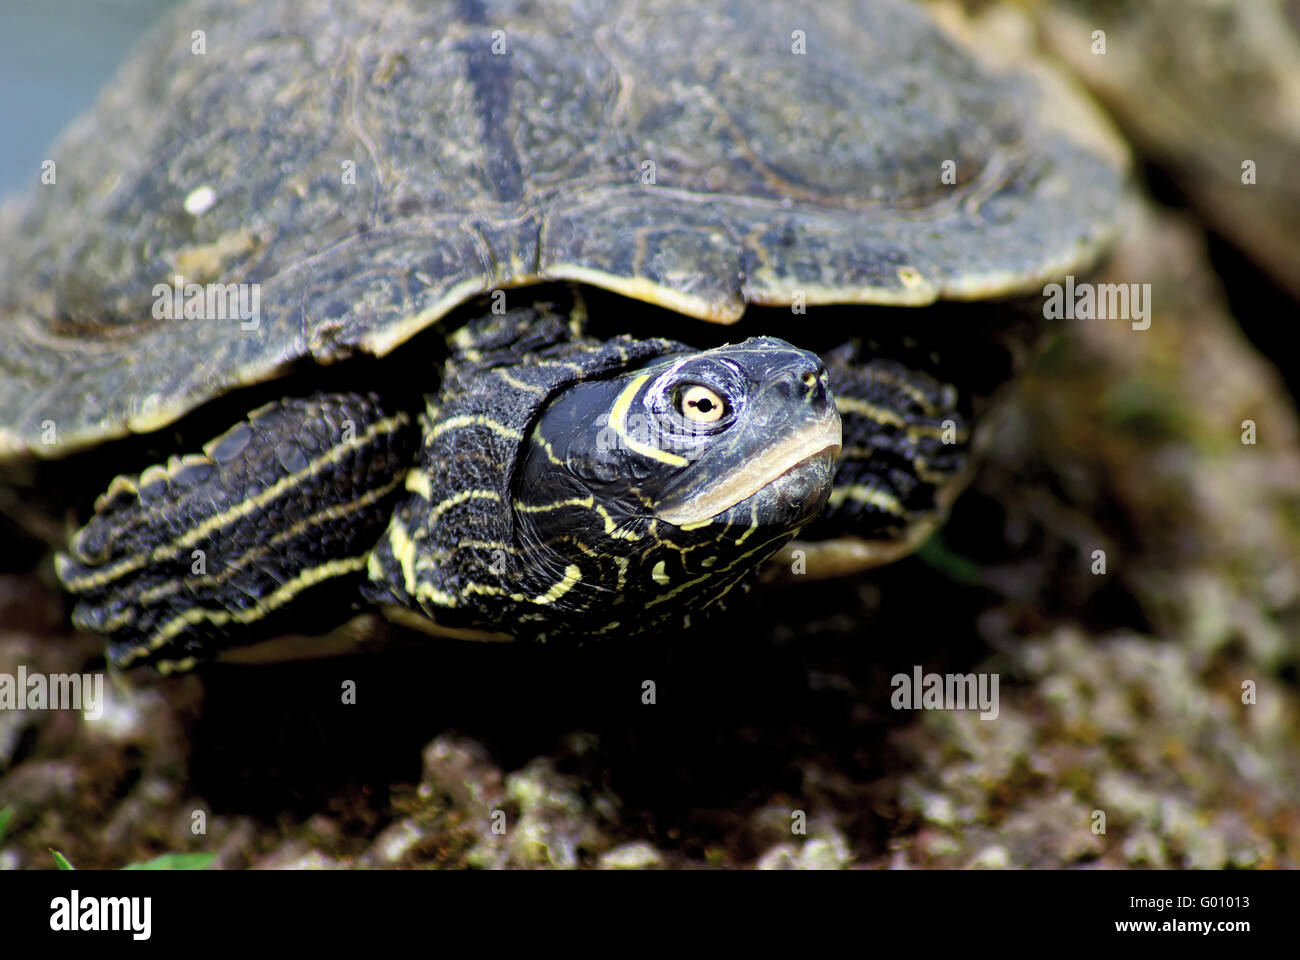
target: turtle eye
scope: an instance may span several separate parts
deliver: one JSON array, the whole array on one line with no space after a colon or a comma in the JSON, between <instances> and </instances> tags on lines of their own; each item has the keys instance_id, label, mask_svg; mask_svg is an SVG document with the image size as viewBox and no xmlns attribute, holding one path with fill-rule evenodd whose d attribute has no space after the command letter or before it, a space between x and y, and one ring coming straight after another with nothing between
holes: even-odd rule
<instances>
[{"instance_id":1,"label":"turtle eye","mask_svg":"<svg viewBox=\"0 0 1300 960\"><path fill-rule=\"evenodd\" d=\"M717 392L705 386L696 384L687 387L678 393L677 404L678 410L688 421L699 424L713 424L720 420L727 412L726 402Z\"/></svg>"}]
</instances>

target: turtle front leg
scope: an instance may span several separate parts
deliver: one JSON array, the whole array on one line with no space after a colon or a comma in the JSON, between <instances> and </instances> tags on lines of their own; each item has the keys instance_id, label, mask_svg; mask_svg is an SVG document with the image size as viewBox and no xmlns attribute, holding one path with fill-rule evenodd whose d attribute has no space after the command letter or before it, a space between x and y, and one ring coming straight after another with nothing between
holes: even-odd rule
<instances>
[{"instance_id":1,"label":"turtle front leg","mask_svg":"<svg viewBox=\"0 0 1300 960\"><path fill-rule=\"evenodd\" d=\"M768 578L786 579L785 574L804 574L817 578L845 575L896 560L917 548L944 520L952 501L970 479L970 417L957 388L891 357L874 355L856 341L823 354L843 427L843 446L838 459L833 490L826 510L771 562Z\"/></svg>"},{"instance_id":2,"label":"turtle front leg","mask_svg":"<svg viewBox=\"0 0 1300 960\"><path fill-rule=\"evenodd\" d=\"M109 660L120 669L150 663L163 673L187 669L230 648L255 643L283 633L308 633L336 626L357 601L370 550L382 532L419 440L408 413L386 411L376 397L356 394L321 394L267 404L194 454L174 458L135 477L119 476L96 502L94 516L56 559L57 573L67 589L79 597L72 621L81 628L107 637Z\"/></svg>"}]
</instances>

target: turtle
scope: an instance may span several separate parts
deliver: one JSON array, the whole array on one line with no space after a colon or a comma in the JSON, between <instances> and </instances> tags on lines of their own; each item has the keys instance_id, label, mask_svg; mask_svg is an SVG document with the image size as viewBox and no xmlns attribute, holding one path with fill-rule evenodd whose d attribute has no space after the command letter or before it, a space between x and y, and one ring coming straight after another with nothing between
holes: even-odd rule
<instances>
[{"instance_id":1,"label":"turtle","mask_svg":"<svg viewBox=\"0 0 1300 960\"><path fill-rule=\"evenodd\" d=\"M320 638L362 617L452 638L582 642L686 629L744 596L781 550L815 575L849 573L904 556L934 531L970 474L987 400L1015 373L1009 334L1040 319L1007 306L1062 275L1096 264L1115 235L1130 172L1080 96L1030 70L994 69L926 11L897 0L802 7L766 0L697 5L686 0L294 0L199 0L176 9L52 149L49 177L4 217L0 282L0 463L29 493L83 503L54 564L79 628L104 637L110 666L176 673L216 659L237 660L286 632ZM95 462L117 476L91 490Z\"/></svg>"}]
</instances>

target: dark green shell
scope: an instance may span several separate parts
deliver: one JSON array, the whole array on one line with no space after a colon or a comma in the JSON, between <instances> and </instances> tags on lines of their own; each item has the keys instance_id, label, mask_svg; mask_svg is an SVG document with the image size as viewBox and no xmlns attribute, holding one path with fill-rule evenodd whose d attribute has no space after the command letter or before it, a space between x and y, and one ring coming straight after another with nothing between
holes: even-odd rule
<instances>
[{"instance_id":1,"label":"dark green shell","mask_svg":"<svg viewBox=\"0 0 1300 960\"><path fill-rule=\"evenodd\" d=\"M243 3L209 0L176 11L52 151L58 182L35 188L0 239L0 456L60 456L101 439L160 428L214 395L273 376L301 357L331 362L356 352L385 353L475 294L552 279L580 280L710 320L734 321L748 304L923 303L1028 290L1094 259L1113 233L1125 172L1096 136L1050 121L1059 109L1030 74L988 72L917 9L891 0L839 4L641 0L618 2L319 0ZM177 276L185 283L254 285L257 324L243 323L222 289L191 318L165 316Z\"/></svg>"}]
</instances>

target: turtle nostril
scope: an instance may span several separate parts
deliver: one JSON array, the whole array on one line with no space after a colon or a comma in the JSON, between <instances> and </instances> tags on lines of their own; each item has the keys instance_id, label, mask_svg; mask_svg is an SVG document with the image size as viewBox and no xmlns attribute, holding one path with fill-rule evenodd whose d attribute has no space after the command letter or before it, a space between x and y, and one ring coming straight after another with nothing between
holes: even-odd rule
<instances>
[{"instance_id":1,"label":"turtle nostril","mask_svg":"<svg viewBox=\"0 0 1300 960\"><path fill-rule=\"evenodd\" d=\"M809 403L819 407L829 402L828 389L828 377L824 366L819 365L815 371L811 370L804 373L801 378L804 386L804 395Z\"/></svg>"},{"instance_id":2,"label":"turtle nostril","mask_svg":"<svg viewBox=\"0 0 1300 960\"><path fill-rule=\"evenodd\" d=\"M807 363L799 363L792 369L787 369L775 379L773 385L782 396L794 401L801 401L815 405L826 402L827 396L827 380L824 366Z\"/></svg>"}]
</instances>

